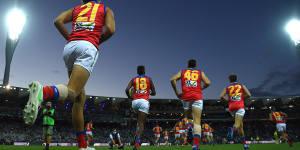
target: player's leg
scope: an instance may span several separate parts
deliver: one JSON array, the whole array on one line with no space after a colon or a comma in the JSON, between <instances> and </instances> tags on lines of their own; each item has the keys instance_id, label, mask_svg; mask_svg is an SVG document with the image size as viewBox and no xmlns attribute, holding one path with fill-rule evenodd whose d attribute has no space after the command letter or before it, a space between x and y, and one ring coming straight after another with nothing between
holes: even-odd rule
<instances>
[{"instance_id":1,"label":"player's leg","mask_svg":"<svg viewBox=\"0 0 300 150\"><path fill-rule=\"evenodd\" d=\"M245 133L244 134L243 123L243 116L238 114L236 114L236 119L237 123L239 123L237 130L239 135L241 138L242 143L244 147L244 149L248 149L249 147L246 142Z\"/></svg>"},{"instance_id":2,"label":"player's leg","mask_svg":"<svg viewBox=\"0 0 300 150\"><path fill-rule=\"evenodd\" d=\"M281 137L286 141L287 141L290 146L292 146L292 143L287 133L286 132L286 124L277 124L277 129L279 134L280 132Z\"/></svg>"},{"instance_id":3,"label":"player's leg","mask_svg":"<svg viewBox=\"0 0 300 150\"><path fill-rule=\"evenodd\" d=\"M137 127L136 132L135 147L138 148L139 148L140 144L140 139L144 130L144 125L146 118L147 114L144 112L139 111L138 114L138 116Z\"/></svg>"},{"instance_id":4,"label":"player's leg","mask_svg":"<svg viewBox=\"0 0 300 150\"><path fill-rule=\"evenodd\" d=\"M195 150L199 149L199 144L201 137L201 117L203 105L203 102L201 101L195 101L192 106L192 112L194 127L194 137L193 150Z\"/></svg>"},{"instance_id":5,"label":"player's leg","mask_svg":"<svg viewBox=\"0 0 300 150\"><path fill-rule=\"evenodd\" d=\"M49 150L49 146L51 142L51 136L49 134L46 138L46 150Z\"/></svg>"}]
</instances>

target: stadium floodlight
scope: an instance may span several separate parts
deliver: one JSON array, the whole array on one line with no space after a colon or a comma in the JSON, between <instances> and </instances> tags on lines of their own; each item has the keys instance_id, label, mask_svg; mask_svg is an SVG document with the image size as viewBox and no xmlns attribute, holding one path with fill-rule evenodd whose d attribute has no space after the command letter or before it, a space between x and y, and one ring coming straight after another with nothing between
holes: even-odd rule
<instances>
[{"instance_id":1,"label":"stadium floodlight","mask_svg":"<svg viewBox=\"0 0 300 150\"><path fill-rule=\"evenodd\" d=\"M11 86L10 88L10 85L7 85L4 87L8 90L10 90Z\"/></svg>"},{"instance_id":2,"label":"stadium floodlight","mask_svg":"<svg viewBox=\"0 0 300 150\"><path fill-rule=\"evenodd\" d=\"M292 20L288 23L286 27L286 31L288 32L293 42L294 42L297 47L299 43L300 45L300 21L295 19Z\"/></svg>"},{"instance_id":3,"label":"stadium floodlight","mask_svg":"<svg viewBox=\"0 0 300 150\"><path fill-rule=\"evenodd\" d=\"M14 53L20 38L20 36L21 34L26 21L26 17L24 13L20 10L15 8L9 13L8 14L7 19L6 21L8 29L8 35L6 41L6 63L3 81L3 85L5 86L8 85L9 80L10 68L11 63L13 56Z\"/></svg>"},{"instance_id":4,"label":"stadium floodlight","mask_svg":"<svg viewBox=\"0 0 300 150\"><path fill-rule=\"evenodd\" d=\"M22 31L26 21L26 18L23 12L22 11L15 8L16 9L14 9L8 14L7 19L7 23L9 31L8 34L9 32L9 38L12 40L18 40L19 37Z\"/></svg>"}]
</instances>

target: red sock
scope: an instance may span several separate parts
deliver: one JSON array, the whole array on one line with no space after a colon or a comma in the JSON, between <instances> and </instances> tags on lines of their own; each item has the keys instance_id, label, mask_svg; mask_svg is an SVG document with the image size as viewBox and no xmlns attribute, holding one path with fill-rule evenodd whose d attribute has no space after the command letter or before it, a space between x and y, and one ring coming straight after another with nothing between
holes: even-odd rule
<instances>
[{"instance_id":1,"label":"red sock","mask_svg":"<svg viewBox=\"0 0 300 150\"><path fill-rule=\"evenodd\" d=\"M136 149L137 148L139 148L139 143L137 141L135 144Z\"/></svg>"},{"instance_id":2,"label":"red sock","mask_svg":"<svg viewBox=\"0 0 300 150\"><path fill-rule=\"evenodd\" d=\"M79 134L81 135L77 135L77 140L79 149L80 148L86 148L87 147L87 143L85 139L85 134Z\"/></svg>"},{"instance_id":3,"label":"red sock","mask_svg":"<svg viewBox=\"0 0 300 150\"><path fill-rule=\"evenodd\" d=\"M196 146L197 146L197 149L199 147L200 135L196 134L194 136L194 141L193 145Z\"/></svg>"},{"instance_id":4,"label":"red sock","mask_svg":"<svg viewBox=\"0 0 300 150\"><path fill-rule=\"evenodd\" d=\"M233 129L233 133L235 133L237 129L234 125Z\"/></svg>"},{"instance_id":5,"label":"red sock","mask_svg":"<svg viewBox=\"0 0 300 150\"><path fill-rule=\"evenodd\" d=\"M51 100L53 97L54 93L53 88L49 86L45 86L44 88L43 86L43 100Z\"/></svg>"}]
</instances>

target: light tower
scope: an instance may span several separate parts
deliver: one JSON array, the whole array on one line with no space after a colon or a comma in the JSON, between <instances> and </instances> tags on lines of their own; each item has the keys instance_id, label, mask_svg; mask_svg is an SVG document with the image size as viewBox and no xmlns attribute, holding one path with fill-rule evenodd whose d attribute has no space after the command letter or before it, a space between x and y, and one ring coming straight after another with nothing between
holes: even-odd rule
<instances>
[{"instance_id":1,"label":"light tower","mask_svg":"<svg viewBox=\"0 0 300 150\"><path fill-rule=\"evenodd\" d=\"M286 30L289 34L291 39L294 43L295 44L296 52L299 58L300 58L300 21L295 19L291 20L288 24L287 23Z\"/></svg>"},{"instance_id":2,"label":"light tower","mask_svg":"<svg viewBox=\"0 0 300 150\"><path fill-rule=\"evenodd\" d=\"M26 18L23 12L22 11L15 8L9 13L6 19L7 26L8 30L8 33L6 41L6 60L5 71L3 80L3 84L4 86L8 86L10 70L10 67L14 52L19 41L19 39L26 21Z\"/></svg>"}]
</instances>

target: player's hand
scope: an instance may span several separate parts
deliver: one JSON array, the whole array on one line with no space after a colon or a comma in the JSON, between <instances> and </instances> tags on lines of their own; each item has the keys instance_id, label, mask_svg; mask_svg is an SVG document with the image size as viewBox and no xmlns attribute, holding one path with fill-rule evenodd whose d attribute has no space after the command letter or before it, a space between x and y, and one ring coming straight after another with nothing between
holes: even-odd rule
<instances>
[{"instance_id":1,"label":"player's hand","mask_svg":"<svg viewBox=\"0 0 300 150\"><path fill-rule=\"evenodd\" d=\"M183 98L182 97L182 93L179 92L177 93L176 94L179 99Z\"/></svg>"}]
</instances>

